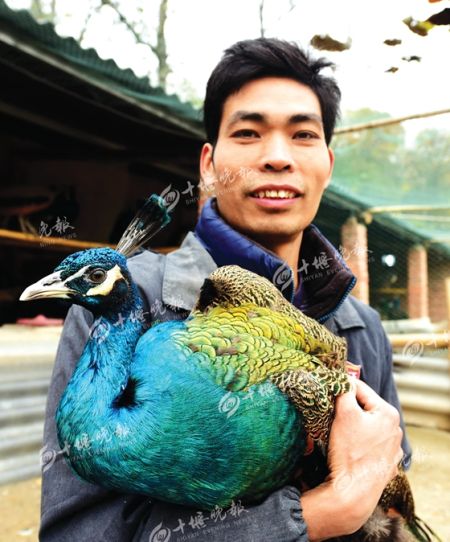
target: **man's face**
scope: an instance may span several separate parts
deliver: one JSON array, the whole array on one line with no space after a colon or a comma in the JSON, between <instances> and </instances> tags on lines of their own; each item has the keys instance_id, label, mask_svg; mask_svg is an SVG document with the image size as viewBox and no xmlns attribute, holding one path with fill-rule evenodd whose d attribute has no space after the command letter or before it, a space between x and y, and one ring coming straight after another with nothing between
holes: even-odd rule
<instances>
[{"instance_id":1,"label":"man's face","mask_svg":"<svg viewBox=\"0 0 450 542\"><path fill-rule=\"evenodd\" d=\"M208 143L204 145L201 157L201 175L206 184L214 183L219 213L233 228L262 243L267 240L284 242L297 237L311 222L316 214L323 191L330 181L334 158L325 141L320 104L318 98L310 88L294 80L275 77L268 77L247 83L236 93L228 97L224 104L218 139L214 149Z\"/></svg>"}]
</instances>

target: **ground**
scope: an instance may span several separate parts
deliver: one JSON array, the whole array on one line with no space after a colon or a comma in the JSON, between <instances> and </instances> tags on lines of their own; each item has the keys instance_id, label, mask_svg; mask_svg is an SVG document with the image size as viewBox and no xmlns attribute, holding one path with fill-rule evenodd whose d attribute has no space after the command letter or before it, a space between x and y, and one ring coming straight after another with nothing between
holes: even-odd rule
<instances>
[{"instance_id":1,"label":"ground","mask_svg":"<svg viewBox=\"0 0 450 542\"><path fill-rule=\"evenodd\" d=\"M444 542L450 542L450 463L449 459L450 441L450 433L436 430L409 426L407 431L414 450L415 456L414 464L408 476L410 480L416 502L416 507L418 515L432 526L440 535ZM0 531L0 542L20 542L27 541L34 542L38 540L37 536L39 519L40 479L35 479L6 486L0 487L0 507L2 517Z\"/></svg>"}]
</instances>

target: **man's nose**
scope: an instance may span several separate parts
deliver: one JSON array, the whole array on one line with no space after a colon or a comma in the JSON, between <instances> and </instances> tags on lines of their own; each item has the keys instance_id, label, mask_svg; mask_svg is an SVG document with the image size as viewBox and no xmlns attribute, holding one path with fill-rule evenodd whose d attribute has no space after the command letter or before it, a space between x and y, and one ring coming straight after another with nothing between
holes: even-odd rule
<instances>
[{"instance_id":1,"label":"man's nose","mask_svg":"<svg viewBox=\"0 0 450 542\"><path fill-rule=\"evenodd\" d=\"M265 146L261 162L262 167L267 171L290 171L293 166L293 162L288 143L281 137L272 137L267 142Z\"/></svg>"}]
</instances>

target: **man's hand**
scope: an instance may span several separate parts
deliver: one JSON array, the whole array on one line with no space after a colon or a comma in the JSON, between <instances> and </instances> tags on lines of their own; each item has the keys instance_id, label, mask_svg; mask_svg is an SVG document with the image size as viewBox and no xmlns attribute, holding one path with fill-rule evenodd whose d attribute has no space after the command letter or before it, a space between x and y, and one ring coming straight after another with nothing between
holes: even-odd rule
<instances>
[{"instance_id":1,"label":"man's hand","mask_svg":"<svg viewBox=\"0 0 450 542\"><path fill-rule=\"evenodd\" d=\"M311 540L318 540L352 533L362 526L374 510L385 486L398 472L398 466L403 456L401 447L402 431L400 427L400 417L398 411L375 393L369 386L358 380L355 384L355 389L337 398L335 416L330 435L328 458L330 474L326 482L302 495L303 513Z\"/></svg>"}]
</instances>

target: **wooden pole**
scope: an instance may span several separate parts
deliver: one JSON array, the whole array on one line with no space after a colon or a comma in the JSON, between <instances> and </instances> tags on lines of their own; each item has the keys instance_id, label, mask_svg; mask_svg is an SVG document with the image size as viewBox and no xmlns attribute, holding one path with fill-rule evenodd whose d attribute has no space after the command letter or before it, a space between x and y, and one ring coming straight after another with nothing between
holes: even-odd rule
<instances>
[{"instance_id":1,"label":"wooden pole","mask_svg":"<svg viewBox=\"0 0 450 542\"><path fill-rule=\"evenodd\" d=\"M449 338L448 333L442 333L437 333L395 333L389 334L389 339L393 348L401 348L411 343L417 343L431 349L448 348L449 346Z\"/></svg>"},{"instance_id":2,"label":"wooden pole","mask_svg":"<svg viewBox=\"0 0 450 542\"><path fill-rule=\"evenodd\" d=\"M450 277L445 278L446 290L446 294L447 314L447 334L450 338ZM448 358L450 362L450 341L450 339L448 342ZM450 369L450 363L449 364L449 371Z\"/></svg>"},{"instance_id":3,"label":"wooden pole","mask_svg":"<svg viewBox=\"0 0 450 542\"><path fill-rule=\"evenodd\" d=\"M337 135L355 132L364 130L369 129L377 128L400 123L409 120L428 117L433 116L450 113L450 109L443 109L439 110L428 112L413 114L401 117L381 119L346 127L341 127L334 130L334 135Z\"/></svg>"},{"instance_id":4,"label":"wooden pole","mask_svg":"<svg viewBox=\"0 0 450 542\"><path fill-rule=\"evenodd\" d=\"M67 239L62 237L38 236L33 234L4 229L0 229L0 244L14 246L24 246L34 248L42 248L49 250L68 252L73 252L93 248L115 247L115 244L107 244L99 242L93 242L74 239ZM174 251L178 247L157 247L151 249L161 253L168 253Z\"/></svg>"}]
</instances>

